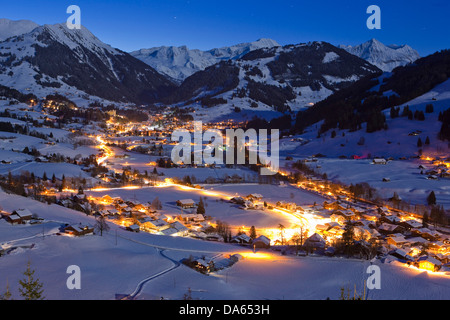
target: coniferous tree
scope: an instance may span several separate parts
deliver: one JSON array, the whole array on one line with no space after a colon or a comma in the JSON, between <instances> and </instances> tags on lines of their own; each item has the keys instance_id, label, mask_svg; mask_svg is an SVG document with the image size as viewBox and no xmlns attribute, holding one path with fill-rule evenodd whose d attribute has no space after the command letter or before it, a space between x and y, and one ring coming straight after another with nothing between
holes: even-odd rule
<instances>
[{"instance_id":1,"label":"coniferous tree","mask_svg":"<svg viewBox=\"0 0 450 320\"><path fill-rule=\"evenodd\" d=\"M428 197L427 196L427 201L428 205L436 205L436 197L434 191L431 191Z\"/></svg>"},{"instance_id":2,"label":"coniferous tree","mask_svg":"<svg viewBox=\"0 0 450 320\"><path fill-rule=\"evenodd\" d=\"M427 212L426 211L423 215L422 222L423 227L426 228L428 227L429 217Z\"/></svg>"},{"instance_id":3,"label":"coniferous tree","mask_svg":"<svg viewBox=\"0 0 450 320\"><path fill-rule=\"evenodd\" d=\"M347 255L350 255L351 251L351 247L353 246L354 240L355 239L354 226L352 222L351 221L347 221L345 225L343 234L342 235L342 239L344 246L344 250Z\"/></svg>"},{"instance_id":4,"label":"coniferous tree","mask_svg":"<svg viewBox=\"0 0 450 320\"><path fill-rule=\"evenodd\" d=\"M5 293L0 295L0 300L11 300L12 295L10 291L9 290L9 285L7 281L6 291Z\"/></svg>"},{"instance_id":5,"label":"coniferous tree","mask_svg":"<svg viewBox=\"0 0 450 320\"><path fill-rule=\"evenodd\" d=\"M255 239L257 236L255 226L251 226L250 231L249 237L252 239Z\"/></svg>"},{"instance_id":6,"label":"coniferous tree","mask_svg":"<svg viewBox=\"0 0 450 320\"><path fill-rule=\"evenodd\" d=\"M206 212L204 203L202 198L200 196L200 200L199 203L197 207L197 214L202 214L203 216Z\"/></svg>"},{"instance_id":7,"label":"coniferous tree","mask_svg":"<svg viewBox=\"0 0 450 320\"><path fill-rule=\"evenodd\" d=\"M417 143L417 147L420 148L423 146L423 143L420 137L419 136Z\"/></svg>"},{"instance_id":8,"label":"coniferous tree","mask_svg":"<svg viewBox=\"0 0 450 320\"><path fill-rule=\"evenodd\" d=\"M20 286L19 289L20 295L26 299L24 300L44 300L43 292L43 288L42 290L43 285L38 279L34 279L35 270L31 270L30 265L31 265L30 260L27 265L27 270L23 274L25 275L25 279L19 281Z\"/></svg>"}]
</instances>

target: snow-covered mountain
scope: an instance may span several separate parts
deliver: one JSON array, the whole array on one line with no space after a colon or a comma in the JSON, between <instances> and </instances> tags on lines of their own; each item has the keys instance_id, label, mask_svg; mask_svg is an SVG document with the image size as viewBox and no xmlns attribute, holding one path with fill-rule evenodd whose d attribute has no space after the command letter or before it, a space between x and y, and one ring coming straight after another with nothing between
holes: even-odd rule
<instances>
[{"instance_id":1,"label":"snow-covered mountain","mask_svg":"<svg viewBox=\"0 0 450 320\"><path fill-rule=\"evenodd\" d=\"M347 87L362 78L370 75L381 74L381 70L366 61L328 43L324 42L312 42L302 44L268 48L251 51L239 59L223 61L196 73L189 77L166 99L165 103L189 106L197 109L195 115L199 117L204 114L208 119L222 117L239 117L247 113L262 112L276 116L288 112L307 108L324 99L335 92Z\"/></svg>"},{"instance_id":2,"label":"snow-covered mountain","mask_svg":"<svg viewBox=\"0 0 450 320\"><path fill-rule=\"evenodd\" d=\"M40 26L27 33L12 37L0 43L0 84L23 91L30 91L40 96L56 92L65 95L90 95L113 101L118 101L139 103L152 101L171 91L174 87L173 83L149 66L125 52L111 47L101 41L85 28L71 30L67 28L66 24L57 24Z\"/></svg>"},{"instance_id":3,"label":"snow-covered mountain","mask_svg":"<svg viewBox=\"0 0 450 320\"><path fill-rule=\"evenodd\" d=\"M420 56L416 50L407 45L385 45L376 39L372 39L358 46L349 46L341 45L339 47L369 62L384 71L389 72L399 66L403 66L413 62L420 58Z\"/></svg>"},{"instance_id":4,"label":"snow-covered mountain","mask_svg":"<svg viewBox=\"0 0 450 320\"><path fill-rule=\"evenodd\" d=\"M2 18L4 19L0 19L0 41L3 41L10 37L16 36L30 32L34 29L38 27L39 25L31 21L27 20L21 20L15 21Z\"/></svg>"},{"instance_id":5,"label":"snow-covered mountain","mask_svg":"<svg viewBox=\"0 0 450 320\"><path fill-rule=\"evenodd\" d=\"M224 60L237 59L252 51L264 48L271 48L280 46L277 42L271 39L260 39L254 42L240 44L228 47L217 48L206 51L195 49L192 50L185 46L178 47L170 46L165 46L139 50L129 53L133 56L139 59L154 68L160 73L164 74L174 79L179 82L181 82L193 74L219 62Z\"/></svg>"}]
</instances>

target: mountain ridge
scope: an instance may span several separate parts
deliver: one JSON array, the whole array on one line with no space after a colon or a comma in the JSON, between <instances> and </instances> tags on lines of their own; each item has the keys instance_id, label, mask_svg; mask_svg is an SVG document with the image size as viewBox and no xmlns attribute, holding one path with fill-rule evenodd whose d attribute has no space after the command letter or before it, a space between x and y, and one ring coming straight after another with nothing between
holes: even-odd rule
<instances>
[{"instance_id":1,"label":"mountain ridge","mask_svg":"<svg viewBox=\"0 0 450 320\"><path fill-rule=\"evenodd\" d=\"M371 39L371 40L356 46L339 45L339 47L369 62L386 72L390 72L397 67L406 65L415 61L420 58L419 53L408 45L386 45L375 39Z\"/></svg>"},{"instance_id":2,"label":"mountain ridge","mask_svg":"<svg viewBox=\"0 0 450 320\"><path fill-rule=\"evenodd\" d=\"M221 61L231 59L233 60L238 59L249 52L263 48L270 48L280 46L275 40L265 38L261 38L256 41L252 42L238 44L226 47L216 48L204 51L197 49L190 49L186 46L163 46L137 50L129 53L133 56L153 67L157 71L174 79L180 83L196 72L205 70L208 67Z\"/></svg>"}]
</instances>

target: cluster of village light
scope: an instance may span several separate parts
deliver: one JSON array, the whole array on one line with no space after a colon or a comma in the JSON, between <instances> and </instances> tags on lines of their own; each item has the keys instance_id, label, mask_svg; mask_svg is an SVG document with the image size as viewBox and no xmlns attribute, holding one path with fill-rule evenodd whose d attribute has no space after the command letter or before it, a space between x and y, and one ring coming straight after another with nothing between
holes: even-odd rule
<instances>
[{"instance_id":1,"label":"cluster of village light","mask_svg":"<svg viewBox=\"0 0 450 320\"><path fill-rule=\"evenodd\" d=\"M331 222L331 218L321 216L319 212L315 212L315 208L313 207L306 211L300 211L283 208L271 204L263 209L268 212L284 216L288 218L289 224L281 229L280 226L269 228L258 228L257 232L262 235L265 235L276 243L286 243L295 236L302 232L306 238L317 232L318 225L325 225ZM180 191L193 192L201 195L213 197L225 200L229 200L236 196L222 192L215 191L192 187L176 183L173 179L168 178L163 181L160 181L151 187L158 188L175 188ZM319 194L333 198L338 195L348 201L352 198L345 189L339 188L333 192L320 181L308 181L295 184L298 188L310 191L314 191ZM105 136L93 136L98 143L97 148L102 151L97 157L97 163L100 165L106 165L108 159L114 156L114 152L112 148L108 146ZM422 157L422 160L428 161L436 166L450 168L450 163L445 160L428 157ZM90 190L92 191L105 192L117 189L117 188L98 187ZM339 239L341 235L338 233L328 235L328 241ZM232 226L231 229L239 229L246 232L251 229L247 226ZM132 185L119 188L129 190L144 188L142 186L136 186ZM417 218L409 214L405 216L400 216L400 220L409 220ZM280 170L276 173L286 177L291 175L289 172ZM120 131L125 133L132 129L132 126L128 126ZM153 161L146 164L151 167L156 167L157 163ZM123 226L127 224L122 220L116 220L115 222ZM415 256L420 253L413 250L409 254ZM92 200L97 201L101 204L101 199L91 198ZM108 126L115 125L112 121ZM168 221L173 218L166 216ZM269 256L262 256L260 258L268 258ZM74 192L76 190L63 190ZM410 270L415 269L411 265ZM210 221L209 225L214 225Z\"/></svg>"}]
</instances>

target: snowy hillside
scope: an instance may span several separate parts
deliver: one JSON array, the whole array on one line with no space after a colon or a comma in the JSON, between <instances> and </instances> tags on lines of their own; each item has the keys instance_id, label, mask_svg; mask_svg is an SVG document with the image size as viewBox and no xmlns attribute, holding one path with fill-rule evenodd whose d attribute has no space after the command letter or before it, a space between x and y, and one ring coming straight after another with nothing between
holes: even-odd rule
<instances>
[{"instance_id":1,"label":"snowy hillside","mask_svg":"<svg viewBox=\"0 0 450 320\"><path fill-rule=\"evenodd\" d=\"M269 39L261 39L250 43L244 43L228 47L217 48L206 51L195 49L190 49L185 46L177 47L171 46L169 47L165 46L139 50L129 53L133 56L141 60L155 69L160 73L168 76L179 82L181 82L191 75L223 60L237 59L250 52L258 49L265 48L279 47L280 46L276 41Z\"/></svg>"},{"instance_id":2,"label":"snowy hillside","mask_svg":"<svg viewBox=\"0 0 450 320\"><path fill-rule=\"evenodd\" d=\"M379 74L380 70L367 62L345 51L325 42L314 42L282 47L265 48L253 51L236 60L223 61L189 77L164 101L170 104L178 104L192 107L196 109L195 116L204 120L223 117L241 118L253 113L264 113L266 118L278 117L284 113L307 108L324 99L333 93L352 84L365 76Z\"/></svg>"},{"instance_id":3,"label":"snowy hillside","mask_svg":"<svg viewBox=\"0 0 450 320\"><path fill-rule=\"evenodd\" d=\"M405 117L391 117L389 108L384 111L387 124L387 130L382 130L367 134L365 125L358 131L332 129L318 136L321 123L308 127L302 135L297 136L294 141L290 138L283 139L279 145L282 152L282 157L289 156L300 159L319 154L326 156L311 166L321 173L326 173L329 179L339 181L346 184L366 182L377 189L384 198L391 197L395 191L405 200L415 204L425 204L426 198L432 189L437 193L438 202L446 208L450 208L449 178L429 179L426 173L436 168L431 161L423 160L424 157L437 158L447 158L449 148L448 141L442 141L437 138L442 124L438 121L439 113L448 109L450 105L450 79L423 95L400 105L400 111L407 105L412 112L423 111L426 119L422 121ZM392 160L386 165L373 165L371 160L375 157L379 157ZM429 103L433 105L433 112L426 114L426 107ZM418 146L419 139L423 142L422 147ZM423 157L419 159L420 149ZM428 138L431 143L425 144ZM383 181L387 177L389 181Z\"/></svg>"},{"instance_id":4,"label":"snowy hillside","mask_svg":"<svg viewBox=\"0 0 450 320\"><path fill-rule=\"evenodd\" d=\"M355 47L342 45L339 47L361 58L366 60L377 67L386 72L389 72L399 66L403 66L413 62L420 58L418 52L407 45L397 46L399 45L386 45L375 39L371 39L371 40Z\"/></svg>"},{"instance_id":5,"label":"snowy hillside","mask_svg":"<svg viewBox=\"0 0 450 320\"><path fill-rule=\"evenodd\" d=\"M32 92L39 96L56 93L81 97L96 96L107 100L139 103L153 100L171 90L175 85L147 65L129 55L102 42L85 28L69 30L65 24L56 24L40 26L25 34L10 38L0 43L0 84L17 89L23 92Z\"/></svg>"}]
</instances>

